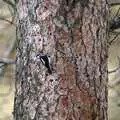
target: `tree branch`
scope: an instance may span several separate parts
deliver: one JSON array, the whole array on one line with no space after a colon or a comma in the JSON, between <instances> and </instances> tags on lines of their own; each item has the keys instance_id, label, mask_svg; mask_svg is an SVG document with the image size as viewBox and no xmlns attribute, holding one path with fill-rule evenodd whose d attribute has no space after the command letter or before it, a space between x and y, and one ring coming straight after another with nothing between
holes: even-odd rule
<instances>
[{"instance_id":1,"label":"tree branch","mask_svg":"<svg viewBox=\"0 0 120 120\"><path fill-rule=\"evenodd\" d=\"M14 22L13 23L13 19L12 21L6 19L2 17L0 17L0 20L6 21L7 22L15 26L16 26Z\"/></svg>"},{"instance_id":2,"label":"tree branch","mask_svg":"<svg viewBox=\"0 0 120 120\"><path fill-rule=\"evenodd\" d=\"M111 6L120 5L120 3L110 3L109 5Z\"/></svg>"},{"instance_id":3,"label":"tree branch","mask_svg":"<svg viewBox=\"0 0 120 120\"><path fill-rule=\"evenodd\" d=\"M116 39L120 34L120 33L117 33L113 39L109 42L109 45L111 45Z\"/></svg>"},{"instance_id":4,"label":"tree branch","mask_svg":"<svg viewBox=\"0 0 120 120\"><path fill-rule=\"evenodd\" d=\"M107 72L110 74L116 72L120 69L120 57L118 57L119 64L118 67L113 70Z\"/></svg>"},{"instance_id":5,"label":"tree branch","mask_svg":"<svg viewBox=\"0 0 120 120\"><path fill-rule=\"evenodd\" d=\"M1 63L4 64L15 64L15 60L6 58L2 58L2 60L0 57L0 65Z\"/></svg>"},{"instance_id":6,"label":"tree branch","mask_svg":"<svg viewBox=\"0 0 120 120\"><path fill-rule=\"evenodd\" d=\"M15 10L16 8L14 3L13 3L9 0L3 0L3 2L7 3L9 5Z\"/></svg>"}]
</instances>

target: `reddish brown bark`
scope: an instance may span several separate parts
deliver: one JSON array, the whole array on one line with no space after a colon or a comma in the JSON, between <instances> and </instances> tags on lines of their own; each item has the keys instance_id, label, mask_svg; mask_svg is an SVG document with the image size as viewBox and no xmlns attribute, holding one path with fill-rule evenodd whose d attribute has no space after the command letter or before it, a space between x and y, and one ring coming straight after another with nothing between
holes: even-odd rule
<instances>
[{"instance_id":1,"label":"reddish brown bark","mask_svg":"<svg viewBox=\"0 0 120 120\"><path fill-rule=\"evenodd\" d=\"M17 3L18 17L18 28L20 32L20 40L17 52L16 80L16 88L14 110L14 114L15 120L108 120L107 115L107 79L108 81L107 72L107 42L106 38L107 16L107 5L106 0L83 0L78 0L74 1L70 0L46 0L41 2L36 0L21 0ZM36 56L39 53L50 56L52 69L52 74L49 74L47 70L38 59Z\"/></svg>"}]
</instances>

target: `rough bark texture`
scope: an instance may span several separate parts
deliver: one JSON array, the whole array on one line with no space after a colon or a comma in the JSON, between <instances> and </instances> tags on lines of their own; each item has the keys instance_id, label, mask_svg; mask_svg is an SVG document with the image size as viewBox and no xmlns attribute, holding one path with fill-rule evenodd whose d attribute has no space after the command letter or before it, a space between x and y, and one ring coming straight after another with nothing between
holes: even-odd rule
<instances>
[{"instance_id":1,"label":"rough bark texture","mask_svg":"<svg viewBox=\"0 0 120 120\"><path fill-rule=\"evenodd\" d=\"M107 74L107 42L106 37L107 15L107 5L106 0L18 0L17 5L17 20L19 35L20 40L19 41L17 50L16 71L16 88L14 106L14 116L15 120L108 120L107 115L107 83L108 79ZM52 74L49 74L46 68L36 56L39 53L50 56L52 70Z\"/></svg>"}]
</instances>

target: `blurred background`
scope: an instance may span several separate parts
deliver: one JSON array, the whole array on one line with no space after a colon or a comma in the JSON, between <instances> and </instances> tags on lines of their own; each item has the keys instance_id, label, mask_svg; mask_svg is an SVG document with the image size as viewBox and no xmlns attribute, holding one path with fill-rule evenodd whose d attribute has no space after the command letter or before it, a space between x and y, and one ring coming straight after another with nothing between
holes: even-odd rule
<instances>
[{"instance_id":1,"label":"blurred background","mask_svg":"<svg viewBox=\"0 0 120 120\"><path fill-rule=\"evenodd\" d=\"M12 120L13 103L14 101L14 89L15 71L15 64L11 64L14 63L15 57L16 38L16 32L15 17L14 8L8 3L2 0L0 0L0 120ZM8 2L10 1L8 0L7 0Z\"/></svg>"},{"instance_id":2,"label":"blurred background","mask_svg":"<svg viewBox=\"0 0 120 120\"><path fill-rule=\"evenodd\" d=\"M16 42L16 31L15 12L15 7L14 0L0 0L0 120L12 120L12 116L14 100L14 94L15 88L14 90L15 78L15 62ZM117 30L109 32L109 42L108 40L109 46L109 57L108 61L109 75L109 86L108 84L109 90L109 108L108 112L109 116L109 120L120 120L120 31L118 28ZM108 0L109 4L113 3L110 6L110 12L109 21L110 21L116 17L120 16L120 0Z\"/></svg>"}]
</instances>

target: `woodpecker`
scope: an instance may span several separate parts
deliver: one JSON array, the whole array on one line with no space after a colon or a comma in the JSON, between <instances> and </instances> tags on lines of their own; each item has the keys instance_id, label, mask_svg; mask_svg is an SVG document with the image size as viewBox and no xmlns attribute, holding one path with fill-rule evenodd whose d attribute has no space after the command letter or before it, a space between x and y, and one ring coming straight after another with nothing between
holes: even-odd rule
<instances>
[{"instance_id":1,"label":"woodpecker","mask_svg":"<svg viewBox=\"0 0 120 120\"><path fill-rule=\"evenodd\" d=\"M43 55L39 54L36 56L39 57L39 58L42 63L47 69L49 74L52 74L52 70L51 70L49 57L47 55Z\"/></svg>"}]
</instances>

